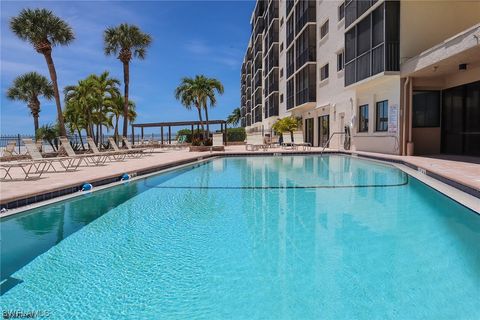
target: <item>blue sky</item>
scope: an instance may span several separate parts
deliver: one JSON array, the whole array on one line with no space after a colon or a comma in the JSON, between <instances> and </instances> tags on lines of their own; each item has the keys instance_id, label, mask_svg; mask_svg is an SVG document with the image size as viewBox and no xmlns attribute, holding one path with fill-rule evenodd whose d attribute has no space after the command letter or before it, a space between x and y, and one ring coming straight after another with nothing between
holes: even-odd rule
<instances>
[{"instance_id":1,"label":"blue sky","mask_svg":"<svg viewBox=\"0 0 480 320\"><path fill-rule=\"evenodd\" d=\"M174 98L172 93L182 77L203 74L221 80L225 87L225 94L218 99L218 105L210 111L210 118L223 119L240 103L239 93L240 69L250 31L249 20L255 1L69 1L37 1L33 2L1 1L1 8L1 115L1 134L33 133L33 119L24 103L9 101L4 94L15 77L29 71L36 71L48 77L48 70L43 56L35 52L29 43L20 40L9 30L9 20L23 8L45 7L51 10L70 24L75 32L76 39L69 47L55 47L53 52L60 88L72 84L92 73L100 73L107 70L115 77L123 81L122 65L117 58L103 56L103 30L108 26L114 26L124 22L138 25L142 30L152 35L154 41L148 51L146 61L135 60L130 65L130 95L137 105L138 118L136 122L149 122L187 120L196 120L197 113L185 110ZM42 110L40 114L40 124L53 123L56 117L54 101L42 101Z\"/></svg>"}]
</instances>

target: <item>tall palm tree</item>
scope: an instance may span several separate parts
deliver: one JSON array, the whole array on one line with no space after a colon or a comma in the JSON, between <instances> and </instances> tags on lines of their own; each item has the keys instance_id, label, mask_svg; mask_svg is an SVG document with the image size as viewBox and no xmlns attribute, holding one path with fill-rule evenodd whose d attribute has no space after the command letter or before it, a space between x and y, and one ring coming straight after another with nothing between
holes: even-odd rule
<instances>
[{"instance_id":1,"label":"tall palm tree","mask_svg":"<svg viewBox=\"0 0 480 320\"><path fill-rule=\"evenodd\" d=\"M13 84L7 91L7 97L12 100L18 100L26 102L28 107L29 108L34 119L35 134L39 128L39 123L40 103L39 96L43 96L46 100L51 100L54 95L53 87L46 77L35 72L30 72L16 78L13 83Z\"/></svg>"},{"instance_id":2,"label":"tall palm tree","mask_svg":"<svg viewBox=\"0 0 480 320\"><path fill-rule=\"evenodd\" d=\"M60 135L66 135L65 127L59 93L56 71L52 56L52 47L59 45L68 45L75 39L72 28L63 20L55 15L52 11L45 9L23 9L18 16L14 17L10 20L10 29L21 39L30 42L38 53L42 54L45 58L49 71L54 91Z\"/></svg>"},{"instance_id":3,"label":"tall palm tree","mask_svg":"<svg viewBox=\"0 0 480 320\"><path fill-rule=\"evenodd\" d=\"M208 94L206 94L203 101L203 107L205 111L206 124L207 128L208 135L210 131L209 128L208 103L210 103L210 107L214 107L216 104L216 93L222 95L224 91L223 84L218 80L214 78L207 78L203 75L199 75L199 80L202 84L208 90Z\"/></svg>"},{"instance_id":4,"label":"tall palm tree","mask_svg":"<svg viewBox=\"0 0 480 320\"><path fill-rule=\"evenodd\" d=\"M204 133L205 130L202 115L202 111L201 94L199 88L197 84L196 79L187 77L183 77L181 82L175 90L174 94L176 99L179 100L186 109L190 111L193 106L197 109L199 120L202 132Z\"/></svg>"},{"instance_id":5,"label":"tall palm tree","mask_svg":"<svg viewBox=\"0 0 480 320\"><path fill-rule=\"evenodd\" d=\"M175 96L188 110L193 106L197 109L201 126L204 133L204 137L208 138L209 127L208 120L208 104L210 101L210 106L214 106L216 103L216 99L215 92L223 94L224 89L222 84L217 80L212 78L208 78L203 75L196 75L195 78L186 77L182 79L180 84L175 91ZM206 122L207 129L205 133L205 130L202 117L202 110L205 110Z\"/></svg>"},{"instance_id":6,"label":"tall palm tree","mask_svg":"<svg viewBox=\"0 0 480 320\"><path fill-rule=\"evenodd\" d=\"M116 27L107 28L104 32L104 50L106 55L117 55L117 58L123 63L124 83L124 107L123 116L124 120L123 129L123 135L127 137L128 129L129 95L129 64L132 58L145 59L146 51L152 40L150 35L142 32L137 26L124 23Z\"/></svg>"},{"instance_id":7,"label":"tall palm tree","mask_svg":"<svg viewBox=\"0 0 480 320\"><path fill-rule=\"evenodd\" d=\"M241 119L241 112L240 108L235 108L232 112L227 118L227 123L234 125L232 126L237 126L239 123Z\"/></svg>"},{"instance_id":8,"label":"tall palm tree","mask_svg":"<svg viewBox=\"0 0 480 320\"><path fill-rule=\"evenodd\" d=\"M120 117L124 115L123 111L124 105L124 97L120 96L116 96L112 101L113 103L110 109L110 111L113 117L114 117L114 121L112 121L114 124L114 138L118 143L118 126ZM137 115L135 109L135 104L133 101L129 100L129 106L128 119L131 123L132 122L134 121Z\"/></svg>"}]
</instances>

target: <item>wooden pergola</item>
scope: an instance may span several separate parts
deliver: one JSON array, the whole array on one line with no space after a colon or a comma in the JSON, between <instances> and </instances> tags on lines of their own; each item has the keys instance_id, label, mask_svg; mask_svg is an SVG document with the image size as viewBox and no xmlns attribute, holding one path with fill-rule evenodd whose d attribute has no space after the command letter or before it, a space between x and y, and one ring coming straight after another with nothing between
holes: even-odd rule
<instances>
[{"instance_id":1,"label":"wooden pergola","mask_svg":"<svg viewBox=\"0 0 480 320\"><path fill-rule=\"evenodd\" d=\"M135 142L135 128L140 128L141 132L141 139L145 138L144 137L144 128L160 128L160 136L162 145L164 142L164 128L169 127L167 132L168 136L168 143L171 144L171 136L172 138L171 129L173 127L186 127L190 126L193 134L195 126L199 131L200 127L200 121L178 121L176 122L168 122L146 123L136 123L131 125L132 141L133 145ZM222 134L224 135L224 141L226 145L227 139L227 124L226 120L209 120L208 123L210 125L220 125Z\"/></svg>"}]
</instances>

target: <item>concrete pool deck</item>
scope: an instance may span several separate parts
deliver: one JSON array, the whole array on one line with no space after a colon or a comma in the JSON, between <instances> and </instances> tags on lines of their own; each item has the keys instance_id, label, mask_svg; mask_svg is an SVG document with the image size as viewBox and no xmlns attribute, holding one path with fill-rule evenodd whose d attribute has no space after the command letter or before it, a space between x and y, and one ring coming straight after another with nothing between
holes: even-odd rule
<instances>
[{"instance_id":1,"label":"concrete pool deck","mask_svg":"<svg viewBox=\"0 0 480 320\"><path fill-rule=\"evenodd\" d=\"M87 182L91 183L108 180L115 181L124 173L141 172L151 172L197 160L204 157L238 154L287 153L319 153L322 148L313 148L309 151L303 151L302 147L297 150L287 150L280 148L273 148L266 151L246 151L243 145L226 146L225 152L190 152L186 149L162 151L158 149L150 155L137 159L128 159L122 162L107 162L104 166L92 167L80 167L77 171L71 172L44 173L40 179L26 181L22 180L0 182L0 203L3 208L9 203L18 202L15 208L44 200L35 198L47 193L51 194L48 199L72 193L65 190L72 188L77 188ZM401 163L422 174L428 173L428 175L478 198L480 194L480 164L443 159L413 156L399 156L368 152L336 150L330 149L325 152L339 152L386 161ZM20 178L22 176L13 170L11 176Z\"/></svg>"}]
</instances>

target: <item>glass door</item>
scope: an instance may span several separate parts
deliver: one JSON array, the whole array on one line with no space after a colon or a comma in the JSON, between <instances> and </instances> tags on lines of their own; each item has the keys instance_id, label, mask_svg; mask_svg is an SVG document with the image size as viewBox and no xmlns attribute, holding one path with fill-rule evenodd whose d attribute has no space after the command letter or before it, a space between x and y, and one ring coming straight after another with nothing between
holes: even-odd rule
<instances>
[{"instance_id":1,"label":"glass door","mask_svg":"<svg viewBox=\"0 0 480 320\"><path fill-rule=\"evenodd\" d=\"M329 126L329 115L326 115L318 117L318 124L319 122L318 130L318 134L319 140L318 138L319 143L318 146L320 147L324 147L327 142L329 138L330 133Z\"/></svg>"},{"instance_id":2,"label":"glass door","mask_svg":"<svg viewBox=\"0 0 480 320\"><path fill-rule=\"evenodd\" d=\"M310 119L305 119L305 142L310 143L313 145L314 127L314 118L308 118Z\"/></svg>"}]
</instances>

